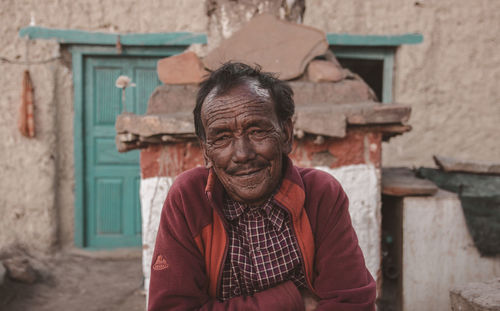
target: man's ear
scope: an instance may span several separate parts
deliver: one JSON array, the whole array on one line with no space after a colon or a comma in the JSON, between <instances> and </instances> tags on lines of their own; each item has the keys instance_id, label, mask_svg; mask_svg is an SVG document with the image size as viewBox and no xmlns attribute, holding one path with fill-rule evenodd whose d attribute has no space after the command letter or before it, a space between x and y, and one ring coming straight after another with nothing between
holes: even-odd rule
<instances>
[{"instance_id":1,"label":"man's ear","mask_svg":"<svg viewBox=\"0 0 500 311\"><path fill-rule=\"evenodd\" d=\"M283 152L287 155L292 151L293 141L293 123L291 118L288 118L282 125L283 135L282 140L283 138Z\"/></svg>"},{"instance_id":2,"label":"man's ear","mask_svg":"<svg viewBox=\"0 0 500 311\"><path fill-rule=\"evenodd\" d=\"M207 168L211 168L212 166L212 161L211 163L209 156L208 158L206 142L200 139L199 140L199 144L201 148L204 160L205 166Z\"/></svg>"}]
</instances>

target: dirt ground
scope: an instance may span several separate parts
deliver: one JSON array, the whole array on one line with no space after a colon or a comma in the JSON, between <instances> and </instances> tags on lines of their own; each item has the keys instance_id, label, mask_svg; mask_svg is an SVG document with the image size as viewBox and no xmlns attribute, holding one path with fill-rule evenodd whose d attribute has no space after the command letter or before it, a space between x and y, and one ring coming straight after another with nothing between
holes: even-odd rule
<instances>
[{"instance_id":1,"label":"dirt ground","mask_svg":"<svg viewBox=\"0 0 500 311\"><path fill-rule=\"evenodd\" d=\"M33 284L26 284L13 281L6 277L0 288L0 311L49 311L66 310L77 311L81 310L92 311L116 311L120 310L131 311L144 311L146 298L143 289L143 281L141 263L140 250L132 250L105 252L87 252L72 250L63 252L50 256L28 256L30 264L37 271L37 281Z\"/></svg>"}]
</instances>

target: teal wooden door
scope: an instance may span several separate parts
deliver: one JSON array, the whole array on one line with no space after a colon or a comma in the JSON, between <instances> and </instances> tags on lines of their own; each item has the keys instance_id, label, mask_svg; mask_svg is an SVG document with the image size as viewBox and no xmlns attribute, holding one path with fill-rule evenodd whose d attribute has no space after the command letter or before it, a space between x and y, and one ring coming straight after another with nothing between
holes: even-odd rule
<instances>
[{"instance_id":1,"label":"teal wooden door","mask_svg":"<svg viewBox=\"0 0 500 311\"><path fill-rule=\"evenodd\" d=\"M115 125L116 116L122 112L121 91L115 85L116 79L121 75L129 76L137 86L126 88L126 111L142 114L146 112L149 96L160 83L157 77L156 68L158 58L89 56L84 58L83 142L84 148L84 203L84 246L90 248L102 248L129 247L141 245L141 220L139 190L140 179L139 154L137 150L121 153L116 150L115 141Z\"/></svg>"}]
</instances>

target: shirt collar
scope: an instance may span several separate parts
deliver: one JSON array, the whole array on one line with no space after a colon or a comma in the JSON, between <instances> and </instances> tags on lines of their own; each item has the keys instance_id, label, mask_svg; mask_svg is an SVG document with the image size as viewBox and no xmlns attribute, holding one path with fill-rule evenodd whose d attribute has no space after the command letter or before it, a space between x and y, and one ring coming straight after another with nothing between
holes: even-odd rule
<instances>
[{"instance_id":1,"label":"shirt collar","mask_svg":"<svg viewBox=\"0 0 500 311\"><path fill-rule=\"evenodd\" d=\"M252 209L261 209L266 213L267 218L276 229L281 229L284 221L285 213L274 201L274 193L268 200L261 205L252 207L248 205L235 201L228 197L225 198L224 202L223 211L224 215L228 221L232 221L237 219L243 215L244 213L249 211Z\"/></svg>"}]
</instances>

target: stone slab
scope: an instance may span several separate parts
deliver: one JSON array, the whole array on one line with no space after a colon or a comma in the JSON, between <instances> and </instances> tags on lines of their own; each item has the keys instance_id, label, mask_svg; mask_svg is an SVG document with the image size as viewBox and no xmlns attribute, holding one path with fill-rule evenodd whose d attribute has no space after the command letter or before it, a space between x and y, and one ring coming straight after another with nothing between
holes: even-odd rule
<instances>
[{"instance_id":1,"label":"stone slab","mask_svg":"<svg viewBox=\"0 0 500 311\"><path fill-rule=\"evenodd\" d=\"M346 118L344 114L340 113L332 113L333 108L331 110L326 107L315 109L316 107L311 106L309 107L301 107L296 109L294 127L295 130L299 130L307 133L326 136L329 137L344 137L346 134Z\"/></svg>"},{"instance_id":2,"label":"stone slab","mask_svg":"<svg viewBox=\"0 0 500 311\"><path fill-rule=\"evenodd\" d=\"M500 278L495 279L483 282L473 282L453 288L450 292L451 308L454 311L500 311Z\"/></svg>"},{"instance_id":3,"label":"stone slab","mask_svg":"<svg viewBox=\"0 0 500 311\"><path fill-rule=\"evenodd\" d=\"M157 67L158 78L165 84L197 84L201 82L208 73L204 68L204 65L195 53L191 51L188 51L183 53L158 60Z\"/></svg>"},{"instance_id":4,"label":"stone slab","mask_svg":"<svg viewBox=\"0 0 500 311\"><path fill-rule=\"evenodd\" d=\"M180 112L192 112L195 106L196 98L196 94L198 90L198 86L193 84L188 85L161 85L156 88L151 95L148 102L148 106L146 114L166 114Z\"/></svg>"},{"instance_id":5,"label":"stone slab","mask_svg":"<svg viewBox=\"0 0 500 311\"><path fill-rule=\"evenodd\" d=\"M318 83L302 81L293 81L289 83L294 93L294 101L297 107L315 104L346 104L344 103L355 104L362 103L368 101L373 102L377 101L376 96L369 86L362 80L357 78L356 78L346 79L333 83Z\"/></svg>"},{"instance_id":6,"label":"stone slab","mask_svg":"<svg viewBox=\"0 0 500 311\"><path fill-rule=\"evenodd\" d=\"M227 61L237 61L252 65L259 64L264 71L277 73L280 79L287 80L301 76L307 65L314 57L324 54L328 48L325 32L308 26L282 21L269 14L263 14L255 17L227 39L222 41L219 46L210 52L203 60L205 67L214 70Z\"/></svg>"},{"instance_id":7,"label":"stone slab","mask_svg":"<svg viewBox=\"0 0 500 311\"><path fill-rule=\"evenodd\" d=\"M411 112L411 107L407 106L392 104L382 104L378 105L370 106L365 109L351 113L348 117L348 124L357 124L361 125L372 124L403 123L406 123L409 119Z\"/></svg>"},{"instance_id":8,"label":"stone slab","mask_svg":"<svg viewBox=\"0 0 500 311\"><path fill-rule=\"evenodd\" d=\"M438 191L438 187L432 182L428 180L419 178L416 177L414 172L408 168L382 168L382 193L386 195L397 196L428 196L433 195Z\"/></svg>"},{"instance_id":9,"label":"stone slab","mask_svg":"<svg viewBox=\"0 0 500 311\"><path fill-rule=\"evenodd\" d=\"M328 61L334 63L337 67L342 68L342 66L331 49L328 49L326 53L322 56Z\"/></svg>"},{"instance_id":10,"label":"stone slab","mask_svg":"<svg viewBox=\"0 0 500 311\"><path fill-rule=\"evenodd\" d=\"M370 131L374 132L378 132L382 133L382 140L385 142L389 141L391 138L402 134L408 132L412 130L412 126L409 125L393 124L384 125L386 124L382 125L366 126L365 128Z\"/></svg>"},{"instance_id":11,"label":"stone slab","mask_svg":"<svg viewBox=\"0 0 500 311\"><path fill-rule=\"evenodd\" d=\"M117 118L115 124L116 133L131 133L143 137L147 137L159 134L189 134L194 133L194 127L192 114L186 113L161 114L155 115L138 115L131 113L122 113Z\"/></svg>"},{"instance_id":12,"label":"stone slab","mask_svg":"<svg viewBox=\"0 0 500 311\"><path fill-rule=\"evenodd\" d=\"M156 115L136 115L131 113L127 113L119 115L115 123L116 133L115 141L118 152L126 152L131 150L144 148L152 144L178 143L196 139L194 132L194 125L192 119L192 113L179 113Z\"/></svg>"},{"instance_id":13,"label":"stone slab","mask_svg":"<svg viewBox=\"0 0 500 311\"><path fill-rule=\"evenodd\" d=\"M462 172L482 174L500 174L500 163L486 162L463 160L450 157L440 156L434 155L433 157L436 164L442 170L446 172Z\"/></svg>"},{"instance_id":14,"label":"stone slab","mask_svg":"<svg viewBox=\"0 0 500 311\"><path fill-rule=\"evenodd\" d=\"M344 104L330 105L326 104L297 106L296 110L294 128L311 134L322 135L329 137L345 137L347 124L358 125L373 125L388 124L391 128L389 131L401 130L403 132L410 130L406 127L396 128L392 125L406 123L409 117L412 108L404 106L387 104L381 104L374 102L365 102L356 104ZM378 129L378 131L383 131L383 129Z\"/></svg>"},{"instance_id":15,"label":"stone slab","mask_svg":"<svg viewBox=\"0 0 500 311\"><path fill-rule=\"evenodd\" d=\"M345 73L342 68L343 67L338 66L334 63L326 60L312 60L309 64L307 68L307 73L308 79L312 82L320 83L321 82L336 82L345 79Z\"/></svg>"}]
</instances>

